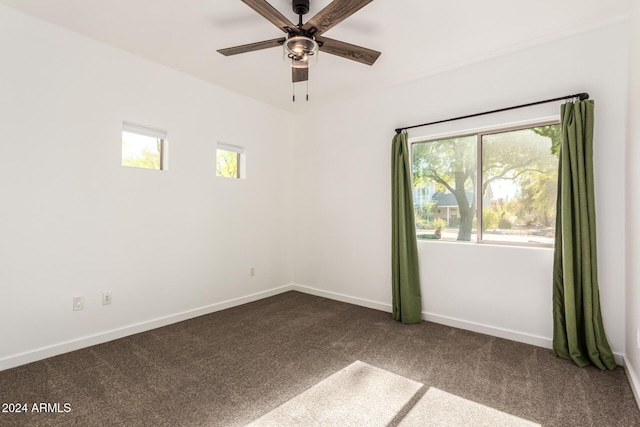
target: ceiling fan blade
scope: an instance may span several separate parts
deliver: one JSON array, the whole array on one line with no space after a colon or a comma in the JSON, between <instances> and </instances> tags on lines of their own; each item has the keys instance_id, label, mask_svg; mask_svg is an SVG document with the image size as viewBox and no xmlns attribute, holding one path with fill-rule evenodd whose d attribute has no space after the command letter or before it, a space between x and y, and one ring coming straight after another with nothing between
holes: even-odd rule
<instances>
[{"instance_id":1,"label":"ceiling fan blade","mask_svg":"<svg viewBox=\"0 0 640 427\"><path fill-rule=\"evenodd\" d=\"M249 52L270 48L280 46L286 41L286 37L274 39L259 42L242 45L223 49L219 49L218 52L226 56L234 55Z\"/></svg>"},{"instance_id":2,"label":"ceiling fan blade","mask_svg":"<svg viewBox=\"0 0 640 427\"><path fill-rule=\"evenodd\" d=\"M297 30L296 26L265 0L240 0L243 2L283 31L288 33L287 28Z\"/></svg>"},{"instance_id":3,"label":"ceiling fan blade","mask_svg":"<svg viewBox=\"0 0 640 427\"><path fill-rule=\"evenodd\" d=\"M374 0L334 0L306 23L302 26L303 30L308 31L315 28L315 32L312 31L313 36L318 35L328 30L356 12Z\"/></svg>"},{"instance_id":4,"label":"ceiling fan blade","mask_svg":"<svg viewBox=\"0 0 640 427\"><path fill-rule=\"evenodd\" d=\"M308 80L308 68L293 68L292 66L292 82L294 83Z\"/></svg>"},{"instance_id":5,"label":"ceiling fan blade","mask_svg":"<svg viewBox=\"0 0 640 427\"><path fill-rule=\"evenodd\" d=\"M381 54L381 52L359 46L336 40L324 37L317 37L316 40L321 44L320 51L332 54L368 65L373 65L377 59Z\"/></svg>"}]
</instances>

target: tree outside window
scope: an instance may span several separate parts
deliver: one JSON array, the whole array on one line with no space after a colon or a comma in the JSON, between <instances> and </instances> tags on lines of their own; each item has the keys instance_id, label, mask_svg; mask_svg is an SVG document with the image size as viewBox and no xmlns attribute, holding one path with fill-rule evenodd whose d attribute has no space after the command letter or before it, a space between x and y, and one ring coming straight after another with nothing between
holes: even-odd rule
<instances>
[{"instance_id":1,"label":"tree outside window","mask_svg":"<svg viewBox=\"0 0 640 427\"><path fill-rule=\"evenodd\" d=\"M237 179L245 178L244 165L244 147L220 143L217 144L216 159L216 175L220 177L234 178Z\"/></svg>"},{"instance_id":2,"label":"tree outside window","mask_svg":"<svg viewBox=\"0 0 640 427\"><path fill-rule=\"evenodd\" d=\"M434 190L430 200L420 200L416 207L416 220L418 237L435 238L439 234L446 240L471 241L516 244L553 245L558 159L560 140L560 125L555 123L529 127L480 133L432 141L417 142L413 144L413 166L414 194L423 192L427 186ZM435 225L442 225L434 219L446 221L445 229L437 233ZM479 161L482 169L476 168ZM482 224L478 233L478 223Z\"/></svg>"}]
</instances>

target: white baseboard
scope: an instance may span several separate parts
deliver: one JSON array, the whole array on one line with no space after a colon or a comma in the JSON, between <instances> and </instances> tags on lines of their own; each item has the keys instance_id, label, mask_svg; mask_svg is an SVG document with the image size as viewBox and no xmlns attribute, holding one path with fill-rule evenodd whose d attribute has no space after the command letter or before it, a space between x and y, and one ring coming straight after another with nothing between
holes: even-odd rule
<instances>
[{"instance_id":1,"label":"white baseboard","mask_svg":"<svg viewBox=\"0 0 640 427\"><path fill-rule=\"evenodd\" d=\"M292 287L293 290L308 294L327 298L328 299L349 303L356 305L374 309L391 313L392 312L392 308L391 304L383 303L357 297L354 297L342 294L319 289L303 285L293 284Z\"/></svg>"},{"instance_id":2,"label":"white baseboard","mask_svg":"<svg viewBox=\"0 0 640 427\"><path fill-rule=\"evenodd\" d=\"M552 339L545 337L535 335L507 329L483 324L431 313L423 312L423 319L432 322L466 330L519 342L549 349L552 349Z\"/></svg>"},{"instance_id":3,"label":"white baseboard","mask_svg":"<svg viewBox=\"0 0 640 427\"><path fill-rule=\"evenodd\" d=\"M422 318L427 321L497 337L549 349L552 349L552 339L545 337L535 335L478 323L449 317L427 312L422 312ZM298 284L293 284L292 288L297 291L323 297L330 299L388 312L392 313L392 304L384 303L323 290ZM619 353L614 353L616 363L621 366L625 366L624 355Z\"/></svg>"},{"instance_id":4,"label":"white baseboard","mask_svg":"<svg viewBox=\"0 0 640 427\"><path fill-rule=\"evenodd\" d=\"M224 301L166 316L130 325L112 330L75 339L44 347L13 355L0 359L0 371L80 349L114 340L138 333L158 328L182 321L219 311L293 290L293 284L283 286L237 298Z\"/></svg>"},{"instance_id":5,"label":"white baseboard","mask_svg":"<svg viewBox=\"0 0 640 427\"><path fill-rule=\"evenodd\" d=\"M546 348L551 348L551 339L481 324L426 312L422 312L422 318L428 321L493 336L534 345ZM318 289L298 284L294 284L292 289L297 291L357 305L392 313L392 304L384 303L374 301Z\"/></svg>"},{"instance_id":6,"label":"white baseboard","mask_svg":"<svg viewBox=\"0 0 640 427\"><path fill-rule=\"evenodd\" d=\"M625 358L625 362L624 364L627 376L629 382L637 404L640 409L640 382L638 377L631 364L627 362L626 357Z\"/></svg>"},{"instance_id":7,"label":"white baseboard","mask_svg":"<svg viewBox=\"0 0 640 427\"><path fill-rule=\"evenodd\" d=\"M297 284L290 284L268 290L186 311L83 337L9 356L0 359L0 371L8 369L69 352L132 335L237 306L293 290L308 294L391 313L393 308L390 304L328 291ZM436 323L546 348L553 348L551 339L524 333L481 324L425 312L422 312L422 319ZM625 355L614 353L617 364L626 367L630 383L637 401L640 406L640 383L631 366L625 363Z\"/></svg>"}]
</instances>

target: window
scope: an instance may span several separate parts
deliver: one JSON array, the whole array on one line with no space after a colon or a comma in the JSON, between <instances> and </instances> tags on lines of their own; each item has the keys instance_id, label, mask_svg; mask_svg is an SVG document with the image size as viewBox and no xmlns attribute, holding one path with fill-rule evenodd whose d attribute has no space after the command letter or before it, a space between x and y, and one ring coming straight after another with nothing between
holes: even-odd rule
<instances>
[{"instance_id":1,"label":"window","mask_svg":"<svg viewBox=\"0 0 640 427\"><path fill-rule=\"evenodd\" d=\"M159 170L166 170L167 132L150 128L125 122L123 123L122 140L122 166Z\"/></svg>"},{"instance_id":2,"label":"window","mask_svg":"<svg viewBox=\"0 0 640 427\"><path fill-rule=\"evenodd\" d=\"M244 178L244 170L243 165L244 161L243 157L244 149L241 147L220 143L218 143L216 155L216 175L221 177L236 178Z\"/></svg>"},{"instance_id":3,"label":"window","mask_svg":"<svg viewBox=\"0 0 640 427\"><path fill-rule=\"evenodd\" d=\"M560 126L557 122L547 123L530 126L496 130L435 140L421 141L412 143L414 195L432 194L430 198L420 197L414 198L417 238L523 245L551 246L554 242L558 159L560 140Z\"/></svg>"}]
</instances>

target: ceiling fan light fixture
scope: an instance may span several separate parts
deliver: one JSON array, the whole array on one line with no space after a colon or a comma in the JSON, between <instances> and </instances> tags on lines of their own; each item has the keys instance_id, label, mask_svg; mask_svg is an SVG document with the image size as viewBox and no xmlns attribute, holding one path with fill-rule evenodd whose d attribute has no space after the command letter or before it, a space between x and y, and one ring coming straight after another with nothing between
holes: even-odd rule
<instances>
[{"instance_id":1,"label":"ceiling fan light fixture","mask_svg":"<svg viewBox=\"0 0 640 427\"><path fill-rule=\"evenodd\" d=\"M284 50L283 60L293 68L307 68L314 64L318 61L318 55L319 47L317 42L313 38L305 36L294 36L287 39L283 46Z\"/></svg>"}]
</instances>

